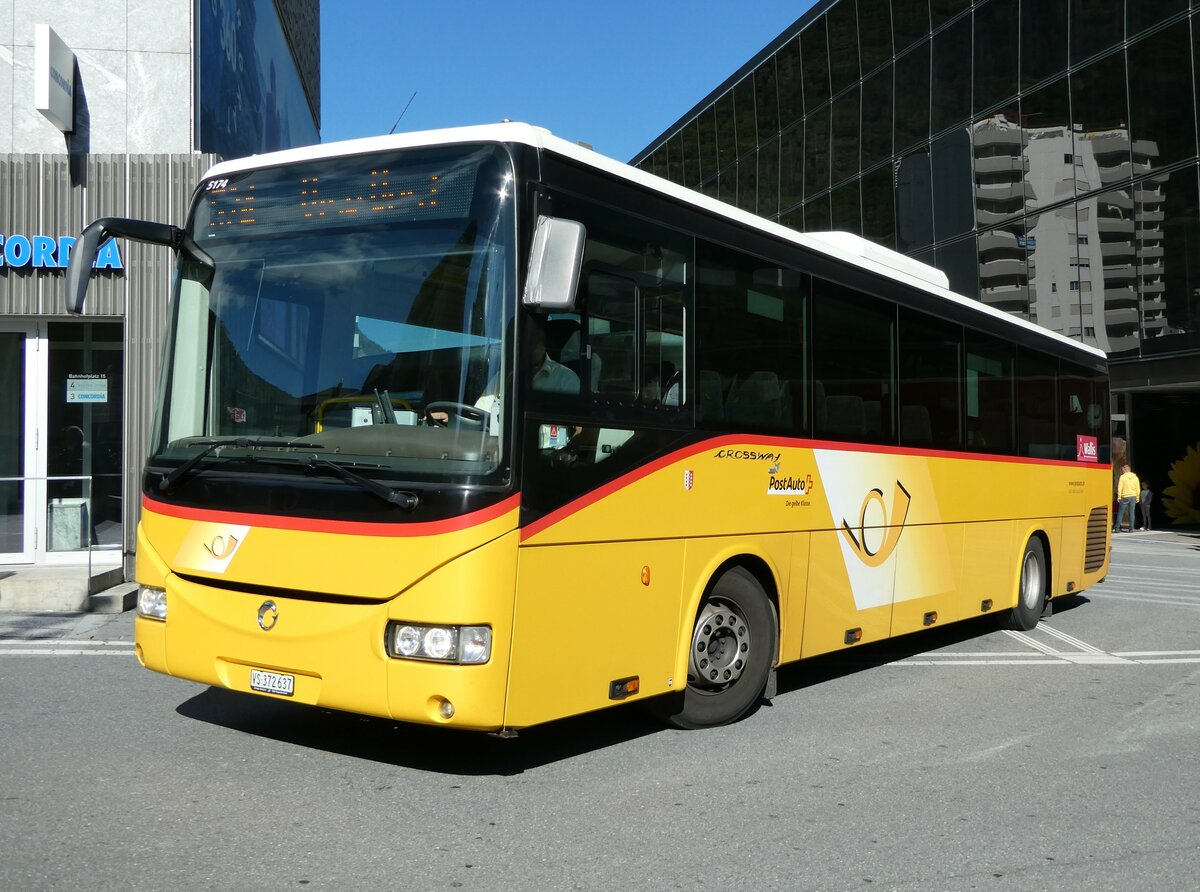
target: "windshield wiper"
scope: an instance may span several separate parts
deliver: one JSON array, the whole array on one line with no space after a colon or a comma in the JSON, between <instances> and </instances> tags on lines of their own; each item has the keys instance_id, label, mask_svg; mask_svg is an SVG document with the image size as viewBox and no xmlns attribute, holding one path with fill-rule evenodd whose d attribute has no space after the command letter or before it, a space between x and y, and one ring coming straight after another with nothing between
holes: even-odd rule
<instances>
[{"instance_id":1,"label":"windshield wiper","mask_svg":"<svg viewBox=\"0 0 1200 892\"><path fill-rule=\"evenodd\" d=\"M240 438L220 438L195 442L188 445L204 447L200 452L162 477L157 485L160 493L168 494L178 487L181 481L197 467L202 460L218 449L228 446L235 446L241 448L270 447L288 447L296 444L297 439ZM304 443L305 448L323 448L317 443Z\"/></svg>"},{"instance_id":2,"label":"windshield wiper","mask_svg":"<svg viewBox=\"0 0 1200 892\"><path fill-rule=\"evenodd\" d=\"M314 454L301 463L312 471L320 467L327 467L344 480L355 484L384 500L406 511L412 511L419 505L419 498L416 493L392 488L378 482L359 475L351 471L342 464Z\"/></svg>"}]
</instances>

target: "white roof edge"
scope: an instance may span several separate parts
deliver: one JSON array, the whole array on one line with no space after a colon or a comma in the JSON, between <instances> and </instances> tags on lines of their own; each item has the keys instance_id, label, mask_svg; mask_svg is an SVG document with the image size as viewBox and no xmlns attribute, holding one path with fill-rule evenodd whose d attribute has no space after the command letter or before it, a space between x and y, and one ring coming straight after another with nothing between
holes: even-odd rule
<instances>
[{"instance_id":1,"label":"white roof edge","mask_svg":"<svg viewBox=\"0 0 1200 892\"><path fill-rule=\"evenodd\" d=\"M951 291L947 277L941 270L847 232L802 233L666 180L551 134L547 129L524 123L507 122L427 131L417 131L313 145L219 162L203 178L209 179L259 167L417 147L477 142L517 143L548 150L648 188L810 250L850 262L881 275L935 295L989 317L1025 329L1100 358L1106 358L1104 351Z\"/></svg>"}]
</instances>

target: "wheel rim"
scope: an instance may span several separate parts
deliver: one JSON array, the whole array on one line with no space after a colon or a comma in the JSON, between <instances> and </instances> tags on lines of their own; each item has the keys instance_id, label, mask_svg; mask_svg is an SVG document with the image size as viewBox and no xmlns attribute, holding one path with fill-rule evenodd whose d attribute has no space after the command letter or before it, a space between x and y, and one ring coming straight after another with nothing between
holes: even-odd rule
<instances>
[{"instance_id":1,"label":"wheel rim","mask_svg":"<svg viewBox=\"0 0 1200 892\"><path fill-rule=\"evenodd\" d=\"M689 685L702 690L715 691L729 687L741 677L751 654L751 638L749 625L741 612L728 602L712 601L705 605L696 623L693 636L689 672Z\"/></svg>"},{"instance_id":2,"label":"wheel rim","mask_svg":"<svg viewBox=\"0 0 1200 892\"><path fill-rule=\"evenodd\" d=\"M1034 610L1039 606L1042 595L1042 571L1040 561L1032 550L1026 553L1023 564L1021 580L1021 594L1022 602L1027 609Z\"/></svg>"}]
</instances>

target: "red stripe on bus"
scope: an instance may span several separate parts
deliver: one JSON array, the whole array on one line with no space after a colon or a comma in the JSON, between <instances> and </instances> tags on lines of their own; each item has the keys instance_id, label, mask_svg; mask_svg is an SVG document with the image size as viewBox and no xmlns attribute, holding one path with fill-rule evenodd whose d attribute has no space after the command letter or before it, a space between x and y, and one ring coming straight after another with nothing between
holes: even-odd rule
<instances>
[{"instance_id":1,"label":"red stripe on bus","mask_svg":"<svg viewBox=\"0 0 1200 892\"><path fill-rule=\"evenodd\" d=\"M497 504L474 512L444 520L412 523L373 523L245 513L169 505L143 495L143 509L162 515L187 520L240 525L284 530L384 537L416 537L455 532L495 520L519 507L519 495L514 495Z\"/></svg>"},{"instance_id":2,"label":"red stripe on bus","mask_svg":"<svg viewBox=\"0 0 1200 892\"><path fill-rule=\"evenodd\" d=\"M1084 470L1108 469L1111 473L1112 464L1045 459L1019 456L995 455L872 444L850 443L781 437L755 437L751 439L744 435L724 435L688 446L623 475L527 525L522 529L520 539L524 541L616 492L629 486L671 465L703 452L708 452L732 445L738 445L746 449L760 449L764 447L806 448L814 450L824 450L988 462L1010 463L1078 468Z\"/></svg>"}]
</instances>

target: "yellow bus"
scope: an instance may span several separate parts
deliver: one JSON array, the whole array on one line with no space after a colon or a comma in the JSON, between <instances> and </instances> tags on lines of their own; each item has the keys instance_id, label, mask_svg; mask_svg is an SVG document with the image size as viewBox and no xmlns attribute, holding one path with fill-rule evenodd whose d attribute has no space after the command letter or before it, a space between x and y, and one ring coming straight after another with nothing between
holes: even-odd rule
<instances>
[{"instance_id":1,"label":"yellow bus","mask_svg":"<svg viewBox=\"0 0 1200 892\"><path fill-rule=\"evenodd\" d=\"M773 694L777 666L987 614L1029 630L1056 599L1098 583L1108 570L1111 483L1107 372L1103 353L950 292L941 272L846 233L796 233L529 127L508 123L317 146L220 163L199 184L185 228L108 217L89 225L71 259L68 299L81 308L94 246L110 233L171 246L179 255L138 529L136 655L144 667L211 686L403 721L508 734L530 726L623 703L645 702L679 728L734 722Z\"/></svg>"}]
</instances>

